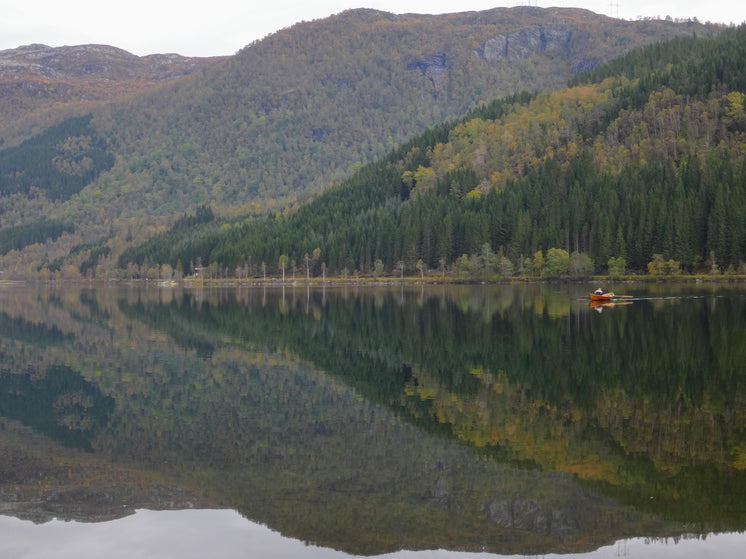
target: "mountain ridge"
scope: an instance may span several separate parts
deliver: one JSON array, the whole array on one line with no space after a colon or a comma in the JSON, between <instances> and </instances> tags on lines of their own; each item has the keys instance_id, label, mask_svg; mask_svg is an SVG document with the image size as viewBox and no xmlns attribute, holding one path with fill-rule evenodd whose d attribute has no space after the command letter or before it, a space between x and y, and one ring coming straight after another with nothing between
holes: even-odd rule
<instances>
[{"instance_id":1,"label":"mountain ridge","mask_svg":"<svg viewBox=\"0 0 746 559\"><path fill-rule=\"evenodd\" d=\"M228 57L195 58L172 54L157 54L140 57L120 48L107 45L93 44L54 47L37 43L0 51L0 146L16 145L33 133L67 116L78 115L83 111L92 109L98 103L137 93L158 84L183 77L222 61ZM69 111L59 110L62 104L74 105ZM55 117L55 111L61 116Z\"/></svg>"},{"instance_id":2,"label":"mountain ridge","mask_svg":"<svg viewBox=\"0 0 746 559\"><path fill-rule=\"evenodd\" d=\"M86 44L56 47L35 43L7 50L0 51L0 78L14 77L14 68L19 68L34 75L51 79L70 78L83 75L97 77L103 79L114 79L124 77L148 77L152 79L167 79L176 75L187 74L202 66L204 60L221 59L226 57L201 58L187 57L174 53L155 54L144 56L138 56L118 47L99 44Z\"/></svg>"}]
</instances>

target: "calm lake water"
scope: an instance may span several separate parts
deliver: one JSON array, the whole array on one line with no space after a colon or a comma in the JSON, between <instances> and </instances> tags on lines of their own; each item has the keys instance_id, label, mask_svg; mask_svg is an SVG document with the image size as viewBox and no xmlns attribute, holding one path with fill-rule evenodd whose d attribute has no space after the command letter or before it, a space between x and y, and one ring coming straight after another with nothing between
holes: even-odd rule
<instances>
[{"instance_id":1,"label":"calm lake water","mask_svg":"<svg viewBox=\"0 0 746 559\"><path fill-rule=\"evenodd\" d=\"M358 289L354 287L199 289L141 288L55 289L0 285L0 557L289 557L328 558L361 556L466 558L495 556L662 557L742 557L746 540L746 292L742 285L609 285L632 298L593 308L586 297L591 286L503 286Z\"/></svg>"}]
</instances>

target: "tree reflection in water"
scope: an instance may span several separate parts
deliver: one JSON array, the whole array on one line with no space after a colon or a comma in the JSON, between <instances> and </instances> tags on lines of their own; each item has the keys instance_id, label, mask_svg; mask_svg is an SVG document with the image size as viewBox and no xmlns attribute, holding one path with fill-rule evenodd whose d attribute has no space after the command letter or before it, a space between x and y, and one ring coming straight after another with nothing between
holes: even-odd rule
<instances>
[{"instance_id":1,"label":"tree reflection in water","mask_svg":"<svg viewBox=\"0 0 746 559\"><path fill-rule=\"evenodd\" d=\"M539 286L487 288L437 288L422 290L178 290L18 291L0 302L6 320L36 333L26 337L2 330L1 348L8 364L2 374L51 386L60 366L73 373L111 405L82 423L92 452L73 457L74 450L39 444L25 454L8 442L18 459L5 469L8 480L33 463L46 465L45 484L32 496L30 480L24 481L29 499L64 493L74 507L71 486L79 489L94 464L109 465L113 474L87 482L90 495L135 482L143 492L122 491L132 506L161 490L163 508L169 508L166 487L177 488L170 499L177 508L189 500L230 507L289 536L344 551L363 554L435 548L531 553L586 551L628 537L744 530L746 457L744 383L746 308L741 291L695 294L682 291L669 300L654 292L643 293L634 304L597 313L571 291ZM54 405L93 402L78 386L63 383ZM6 416L36 429L36 425L18 414ZM4 403L19 392L6 383ZM38 431L63 443L57 430ZM66 477L55 464L65 461Z\"/></svg>"}]
</instances>

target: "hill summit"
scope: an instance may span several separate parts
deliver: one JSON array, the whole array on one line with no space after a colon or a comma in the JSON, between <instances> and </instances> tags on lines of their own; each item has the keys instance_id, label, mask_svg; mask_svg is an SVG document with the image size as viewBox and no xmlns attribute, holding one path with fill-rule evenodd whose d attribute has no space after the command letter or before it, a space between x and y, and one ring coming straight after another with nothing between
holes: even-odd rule
<instances>
[{"instance_id":1,"label":"hill summit","mask_svg":"<svg viewBox=\"0 0 746 559\"><path fill-rule=\"evenodd\" d=\"M97 102L108 102L122 96L131 95L156 84L182 77L221 61L223 57L209 58L184 57L176 54L159 54L140 57L118 48L105 45L85 45L54 47L41 44L31 44L12 49L0 51L0 139L7 144L16 143L49 124L49 120L56 121L73 111L90 110ZM30 117L45 115L36 122Z\"/></svg>"}]
</instances>

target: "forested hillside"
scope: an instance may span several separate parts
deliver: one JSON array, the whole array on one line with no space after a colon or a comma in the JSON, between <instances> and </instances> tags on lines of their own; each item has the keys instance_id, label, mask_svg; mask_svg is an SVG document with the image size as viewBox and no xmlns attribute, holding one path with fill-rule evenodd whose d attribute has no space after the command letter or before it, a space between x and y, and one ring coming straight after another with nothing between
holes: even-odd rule
<instances>
[{"instance_id":1,"label":"forested hillside","mask_svg":"<svg viewBox=\"0 0 746 559\"><path fill-rule=\"evenodd\" d=\"M397 15L369 10L353 10L322 20L297 24L247 47L215 71L181 83L162 93L113 111L108 125L114 134L125 165L115 167L110 179L122 180L120 173L130 173L159 206L149 208L158 215L205 202L220 206L254 203L281 206L296 199L303 200L347 176L354 167L377 158L425 128L462 115L469 109L517 91L550 89L561 86L577 71L591 68L638 45L683 34L708 33L703 25L656 21L622 22L580 10L547 10L528 8L500 9L483 12L435 16ZM186 200L174 201L176 191Z\"/></svg>"},{"instance_id":2,"label":"forested hillside","mask_svg":"<svg viewBox=\"0 0 746 559\"><path fill-rule=\"evenodd\" d=\"M338 273L449 269L465 277L511 276L518 272L528 275L587 275L595 271L636 271L667 274L683 271L739 271L746 261L746 171L745 152L746 29L740 26L708 39L676 39L634 52L608 66L576 77L568 89L509 97L473 111L455 123L434 128L369 166L292 215L225 223L207 222L202 229L175 230L121 256L120 263L185 265L197 262L237 274L263 263L277 273L287 262L319 274L323 268Z\"/></svg>"},{"instance_id":3,"label":"forested hillside","mask_svg":"<svg viewBox=\"0 0 746 559\"><path fill-rule=\"evenodd\" d=\"M94 109L89 138L103 139L106 152L114 156L114 165L67 198L50 198L34 189L31 196L16 192L1 199L5 227L32 227L45 221L74 224L74 229L45 242L26 245L0 256L0 266L8 276L91 273L104 278L112 274L123 248L143 242L201 204L223 217L290 211L411 137L447 120L460 117L468 110L521 90L537 91L560 87L576 72L592 68L639 45L678 36L709 35L723 28L696 23L652 20L628 22L573 9L501 8L487 11L434 16L396 15L368 10L354 10L321 20L297 24L246 47L234 57L181 79ZM5 176L25 173L25 169L0 169Z\"/></svg>"}]
</instances>

